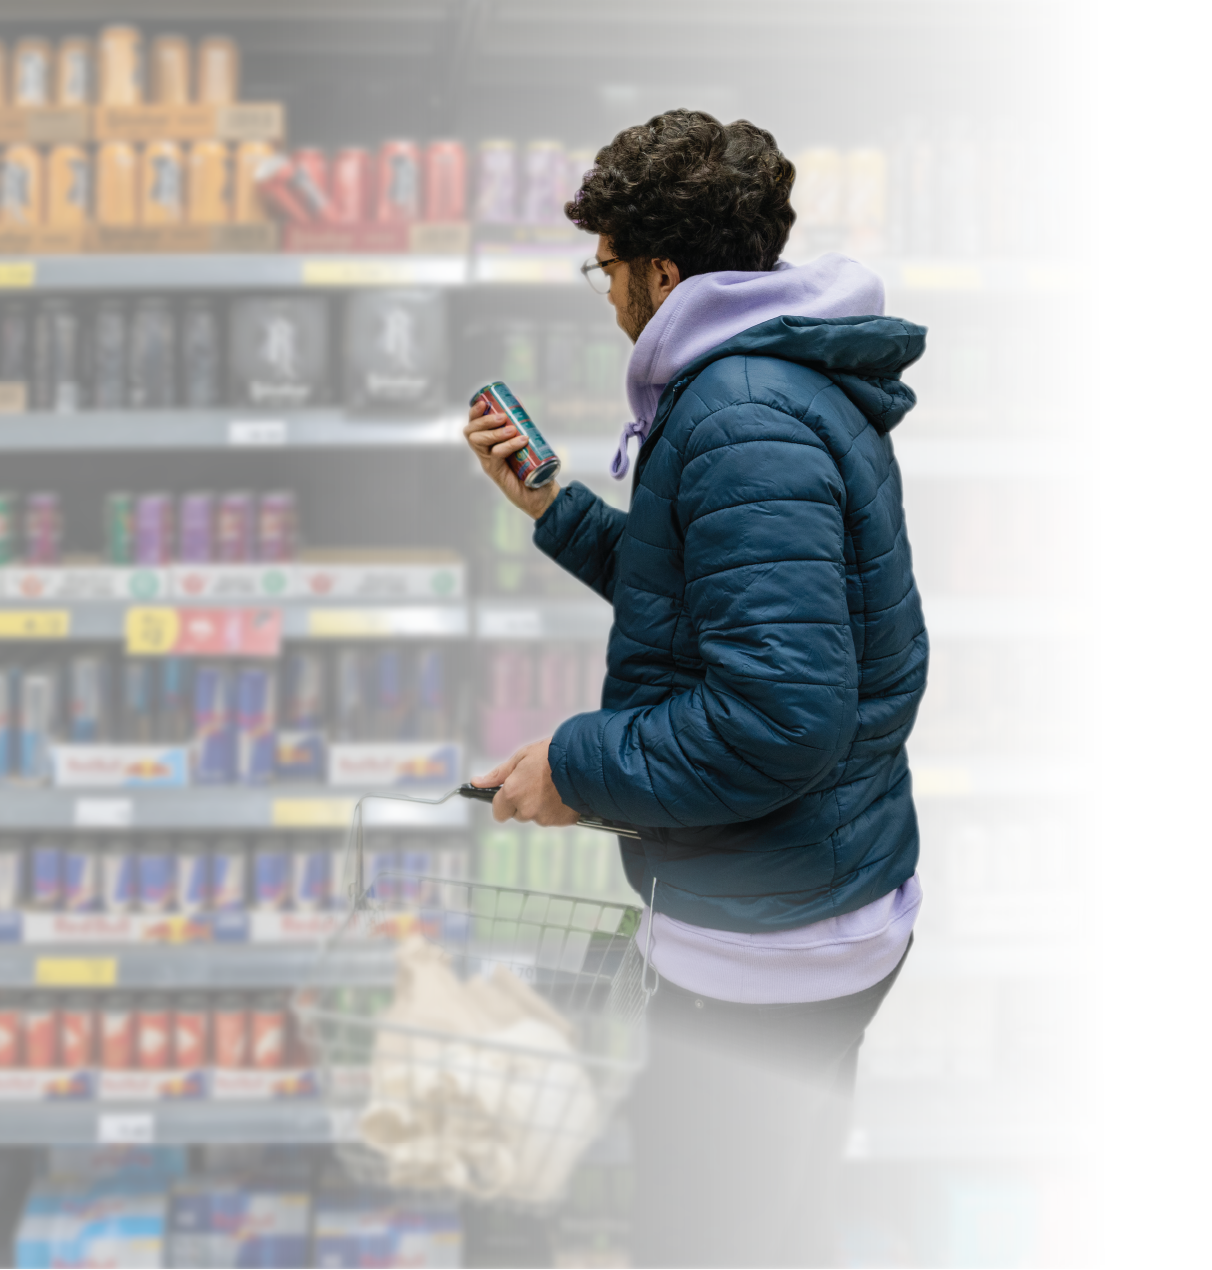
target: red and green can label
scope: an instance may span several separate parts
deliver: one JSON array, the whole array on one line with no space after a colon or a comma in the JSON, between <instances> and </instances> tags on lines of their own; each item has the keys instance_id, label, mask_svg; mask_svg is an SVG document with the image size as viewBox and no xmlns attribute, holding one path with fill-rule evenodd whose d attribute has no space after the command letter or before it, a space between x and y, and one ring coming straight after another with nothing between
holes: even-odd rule
<instances>
[{"instance_id":1,"label":"red and green can label","mask_svg":"<svg viewBox=\"0 0 1212 1270\"><path fill-rule=\"evenodd\" d=\"M476 392L471 399L471 406L484 397L491 413L502 413L527 439L527 445L507 457L508 464L525 487L536 488L548 483L559 471L560 461L548 445L522 405L503 381L493 381Z\"/></svg>"}]
</instances>

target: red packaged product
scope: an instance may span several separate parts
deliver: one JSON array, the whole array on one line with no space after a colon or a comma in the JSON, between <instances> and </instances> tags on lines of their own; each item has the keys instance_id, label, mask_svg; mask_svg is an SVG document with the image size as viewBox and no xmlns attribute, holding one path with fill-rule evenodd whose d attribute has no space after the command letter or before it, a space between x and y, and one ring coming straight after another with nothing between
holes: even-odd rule
<instances>
[{"instance_id":1,"label":"red packaged product","mask_svg":"<svg viewBox=\"0 0 1212 1270\"><path fill-rule=\"evenodd\" d=\"M248 1066L248 1013L239 997L222 997L217 1003L212 1016L214 1066L225 1068L238 1068Z\"/></svg>"},{"instance_id":2,"label":"red packaged product","mask_svg":"<svg viewBox=\"0 0 1212 1270\"><path fill-rule=\"evenodd\" d=\"M372 166L370 152L363 147L346 146L337 153L332 166L329 189L334 222L343 225L359 225L369 220L372 203Z\"/></svg>"},{"instance_id":3,"label":"red packaged product","mask_svg":"<svg viewBox=\"0 0 1212 1270\"><path fill-rule=\"evenodd\" d=\"M102 1068L113 1070L129 1069L135 1066L135 1015L130 999L120 995L107 999L100 1012L100 1064Z\"/></svg>"},{"instance_id":4,"label":"red packaged product","mask_svg":"<svg viewBox=\"0 0 1212 1270\"><path fill-rule=\"evenodd\" d=\"M78 1069L92 1066L95 1060L96 1022L96 1013L91 1002L86 998L75 998L67 1002L60 1015L60 1063L64 1068Z\"/></svg>"},{"instance_id":5,"label":"red packaged product","mask_svg":"<svg viewBox=\"0 0 1212 1270\"><path fill-rule=\"evenodd\" d=\"M150 1070L162 1070L169 1068L171 1035L171 1012L166 1002L158 998L147 998L140 1002L136 1022L136 1052L138 1068Z\"/></svg>"},{"instance_id":6,"label":"red packaged product","mask_svg":"<svg viewBox=\"0 0 1212 1270\"><path fill-rule=\"evenodd\" d=\"M45 1069L57 1066L59 1054L59 1013L54 999L46 996L32 997L25 1008L23 1024L25 1065L30 1068Z\"/></svg>"},{"instance_id":7,"label":"red packaged product","mask_svg":"<svg viewBox=\"0 0 1212 1270\"><path fill-rule=\"evenodd\" d=\"M257 1000L252 1013L251 1021L252 1043L251 1066L262 1069L279 1068L283 1066L286 1046L286 1011L283 1003L277 997L270 996Z\"/></svg>"},{"instance_id":8,"label":"red packaged product","mask_svg":"<svg viewBox=\"0 0 1212 1270\"><path fill-rule=\"evenodd\" d=\"M302 172L315 188L326 198L331 198L328 160L323 150L317 147L300 147L293 152L292 159L298 172Z\"/></svg>"},{"instance_id":9,"label":"red packaged product","mask_svg":"<svg viewBox=\"0 0 1212 1270\"><path fill-rule=\"evenodd\" d=\"M21 1052L22 1011L15 1000L3 999L0 1003L0 1069L20 1066Z\"/></svg>"},{"instance_id":10,"label":"red packaged product","mask_svg":"<svg viewBox=\"0 0 1212 1270\"><path fill-rule=\"evenodd\" d=\"M463 144L457 141L434 141L427 148L425 158L425 220L431 222L464 221L466 213L466 154Z\"/></svg>"},{"instance_id":11,"label":"red packaged product","mask_svg":"<svg viewBox=\"0 0 1212 1270\"><path fill-rule=\"evenodd\" d=\"M952 500L952 547L988 547L993 542L993 490L983 481L967 481L966 485L956 485Z\"/></svg>"},{"instance_id":12,"label":"red packaged product","mask_svg":"<svg viewBox=\"0 0 1212 1270\"><path fill-rule=\"evenodd\" d=\"M415 142L408 140L389 140L382 143L377 155L375 184L376 190L375 221L385 225L408 225L420 218L421 157L419 149Z\"/></svg>"},{"instance_id":13,"label":"red packaged product","mask_svg":"<svg viewBox=\"0 0 1212 1270\"><path fill-rule=\"evenodd\" d=\"M255 179L257 190L264 204L272 208L291 223L303 226L332 223L333 211L327 192L315 182L308 168L283 155L275 154L264 159L257 167Z\"/></svg>"},{"instance_id":14,"label":"red packaged product","mask_svg":"<svg viewBox=\"0 0 1212 1270\"><path fill-rule=\"evenodd\" d=\"M173 1034L174 1066L180 1069L193 1069L205 1066L209 1056L209 1013L202 997L186 996L180 1000L174 1013Z\"/></svg>"}]
</instances>

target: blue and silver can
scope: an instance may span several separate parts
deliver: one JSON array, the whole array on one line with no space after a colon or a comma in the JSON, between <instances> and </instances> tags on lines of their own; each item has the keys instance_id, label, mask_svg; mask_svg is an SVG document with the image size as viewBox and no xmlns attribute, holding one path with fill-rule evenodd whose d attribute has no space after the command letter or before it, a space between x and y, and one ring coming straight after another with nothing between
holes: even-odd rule
<instances>
[{"instance_id":1,"label":"blue and silver can","mask_svg":"<svg viewBox=\"0 0 1212 1270\"><path fill-rule=\"evenodd\" d=\"M266 667L245 668L239 673L237 696L237 772L240 783L252 785L267 785L274 777L276 766L276 697L274 672Z\"/></svg>"},{"instance_id":2,"label":"blue and silver can","mask_svg":"<svg viewBox=\"0 0 1212 1270\"><path fill-rule=\"evenodd\" d=\"M100 908L102 897L101 857L94 843L78 839L69 843L63 853L63 909L70 912L92 912Z\"/></svg>"},{"instance_id":3,"label":"blue and silver can","mask_svg":"<svg viewBox=\"0 0 1212 1270\"><path fill-rule=\"evenodd\" d=\"M189 838L180 843L176 854L178 907L183 913L192 914L203 912L210 907L211 895L211 859L205 843L201 839Z\"/></svg>"},{"instance_id":4,"label":"blue and silver can","mask_svg":"<svg viewBox=\"0 0 1212 1270\"><path fill-rule=\"evenodd\" d=\"M130 912L135 906L138 896L137 857L131 843L126 840L115 840L108 844L103 855L101 864L102 880L102 903L105 910L116 914Z\"/></svg>"},{"instance_id":5,"label":"blue and silver can","mask_svg":"<svg viewBox=\"0 0 1212 1270\"><path fill-rule=\"evenodd\" d=\"M301 838L295 843L291 858L291 900L296 911L305 912L319 911L328 907L330 891L330 857L325 842L319 839Z\"/></svg>"},{"instance_id":6,"label":"blue and silver can","mask_svg":"<svg viewBox=\"0 0 1212 1270\"><path fill-rule=\"evenodd\" d=\"M218 841L211 855L211 906L216 911L237 911L245 908L247 896L248 858L244 843L236 838L225 837Z\"/></svg>"},{"instance_id":7,"label":"blue and silver can","mask_svg":"<svg viewBox=\"0 0 1212 1270\"><path fill-rule=\"evenodd\" d=\"M232 781L234 773L234 727L231 677L226 667L205 665L198 668L194 677L194 778L198 784L226 784Z\"/></svg>"},{"instance_id":8,"label":"blue and silver can","mask_svg":"<svg viewBox=\"0 0 1212 1270\"><path fill-rule=\"evenodd\" d=\"M253 887L255 907L262 911L282 911L288 907L290 898L290 855L286 843L281 837L267 836L259 841L255 851L253 868L254 872Z\"/></svg>"},{"instance_id":9,"label":"blue and silver can","mask_svg":"<svg viewBox=\"0 0 1212 1270\"><path fill-rule=\"evenodd\" d=\"M30 854L30 900L32 907L42 910L59 910L63 896L63 849L59 843L46 838L35 843Z\"/></svg>"},{"instance_id":10,"label":"blue and silver can","mask_svg":"<svg viewBox=\"0 0 1212 1270\"><path fill-rule=\"evenodd\" d=\"M138 853L138 889L140 910L146 913L165 913L173 910L177 897L175 858L168 840L154 839L145 843Z\"/></svg>"}]
</instances>

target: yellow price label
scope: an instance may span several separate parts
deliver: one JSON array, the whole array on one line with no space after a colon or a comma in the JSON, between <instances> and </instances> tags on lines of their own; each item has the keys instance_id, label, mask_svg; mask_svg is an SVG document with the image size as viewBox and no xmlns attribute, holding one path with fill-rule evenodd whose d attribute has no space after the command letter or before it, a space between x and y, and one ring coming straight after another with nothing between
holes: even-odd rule
<instances>
[{"instance_id":1,"label":"yellow price label","mask_svg":"<svg viewBox=\"0 0 1212 1270\"><path fill-rule=\"evenodd\" d=\"M13 289L23 289L32 288L36 281L36 264L32 261L0 261L0 288Z\"/></svg>"},{"instance_id":2,"label":"yellow price label","mask_svg":"<svg viewBox=\"0 0 1212 1270\"><path fill-rule=\"evenodd\" d=\"M1212 634L1212 608L1059 608L1056 612L1056 626L1061 635L1074 635L1078 638L1097 639L1101 636L1127 635L1132 636L1151 636L1162 639L1201 639Z\"/></svg>"},{"instance_id":3,"label":"yellow price label","mask_svg":"<svg viewBox=\"0 0 1212 1270\"><path fill-rule=\"evenodd\" d=\"M313 609L308 611L308 634L314 638L349 638L386 636L398 632L395 620L391 610L357 609Z\"/></svg>"},{"instance_id":4,"label":"yellow price label","mask_svg":"<svg viewBox=\"0 0 1212 1270\"><path fill-rule=\"evenodd\" d=\"M180 631L180 618L177 609L161 607L132 607L127 610L125 622L126 651L131 654L154 655L166 655L176 647Z\"/></svg>"},{"instance_id":5,"label":"yellow price label","mask_svg":"<svg viewBox=\"0 0 1212 1270\"><path fill-rule=\"evenodd\" d=\"M74 958L66 957L40 957L35 960L34 980L35 986L50 987L106 988L115 986L118 982L118 959L111 957Z\"/></svg>"},{"instance_id":6,"label":"yellow price label","mask_svg":"<svg viewBox=\"0 0 1212 1270\"><path fill-rule=\"evenodd\" d=\"M63 639L69 635L71 626L71 615L69 610L35 610L8 609L0 611L0 639Z\"/></svg>"},{"instance_id":7,"label":"yellow price label","mask_svg":"<svg viewBox=\"0 0 1212 1270\"><path fill-rule=\"evenodd\" d=\"M925 264L921 265L905 265L902 269L902 283L905 287L934 290L979 290L985 286L984 272L978 267L969 265Z\"/></svg>"},{"instance_id":8,"label":"yellow price label","mask_svg":"<svg viewBox=\"0 0 1212 1270\"><path fill-rule=\"evenodd\" d=\"M273 800L271 808L271 822L274 827L291 828L323 828L344 827L349 824L355 805L355 800L330 798L280 798Z\"/></svg>"},{"instance_id":9,"label":"yellow price label","mask_svg":"<svg viewBox=\"0 0 1212 1270\"><path fill-rule=\"evenodd\" d=\"M972 774L968 769L955 767L918 767L914 766L912 770L913 790L915 794L925 797L961 797L971 794L973 787Z\"/></svg>"},{"instance_id":10,"label":"yellow price label","mask_svg":"<svg viewBox=\"0 0 1212 1270\"><path fill-rule=\"evenodd\" d=\"M1086 947L1080 951L1086 967L1086 974L1147 976L1161 979L1174 975L1192 975L1196 977L1212 977L1212 947L1174 945L1170 947Z\"/></svg>"},{"instance_id":11,"label":"yellow price label","mask_svg":"<svg viewBox=\"0 0 1212 1270\"><path fill-rule=\"evenodd\" d=\"M417 281L417 271L413 262L407 259L372 259L335 259L305 260L302 265L302 281L305 286L366 286L407 284Z\"/></svg>"}]
</instances>

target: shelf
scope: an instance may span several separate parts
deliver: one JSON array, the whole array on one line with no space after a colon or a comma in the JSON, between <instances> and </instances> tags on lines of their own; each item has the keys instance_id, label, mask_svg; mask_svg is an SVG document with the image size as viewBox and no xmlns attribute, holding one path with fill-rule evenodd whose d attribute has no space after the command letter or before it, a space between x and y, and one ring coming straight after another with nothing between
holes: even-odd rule
<instances>
[{"instance_id":1,"label":"shelf","mask_svg":"<svg viewBox=\"0 0 1212 1270\"><path fill-rule=\"evenodd\" d=\"M951 596L939 593L922 595L927 627L934 639L1212 639L1212 596L1118 596L1112 593L1095 596Z\"/></svg>"},{"instance_id":2,"label":"shelf","mask_svg":"<svg viewBox=\"0 0 1212 1270\"><path fill-rule=\"evenodd\" d=\"M483 600L475 605L475 636L483 640L556 640L607 639L613 620L612 607L601 599L567 601L531 601Z\"/></svg>"},{"instance_id":3,"label":"shelf","mask_svg":"<svg viewBox=\"0 0 1212 1270\"><path fill-rule=\"evenodd\" d=\"M264 416L234 408L220 410L112 411L84 411L74 414L33 413L0 416L0 451L141 451L189 449L347 449L410 448L462 444L463 416L447 415L413 421L351 417L338 410L316 410Z\"/></svg>"},{"instance_id":4,"label":"shelf","mask_svg":"<svg viewBox=\"0 0 1212 1270\"><path fill-rule=\"evenodd\" d=\"M0 787L0 829L111 829L188 830L346 829L361 791L322 786L273 786L255 790L238 786L217 786L156 790L78 790L8 786ZM391 801L374 802L366 810L366 823L400 828L461 829L470 824L467 800L454 799L440 806Z\"/></svg>"},{"instance_id":5,"label":"shelf","mask_svg":"<svg viewBox=\"0 0 1212 1270\"><path fill-rule=\"evenodd\" d=\"M1163 438L1150 441L1112 441L1093 437L1063 441L1050 437L1016 438L959 438L903 437L896 440L897 459L906 478L940 480L1197 480L1212 477L1212 441L1172 441Z\"/></svg>"},{"instance_id":6,"label":"shelf","mask_svg":"<svg viewBox=\"0 0 1212 1270\"><path fill-rule=\"evenodd\" d=\"M1049 1156L1205 1156L1212 1153L1212 1090L1127 1090L1099 1087L1079 1072L1036 1070L1032 1072L1000 1072L993 1081L860 1081L846 1160L969 1160L973 1158Z\"/></svg>"}]
</instances>

